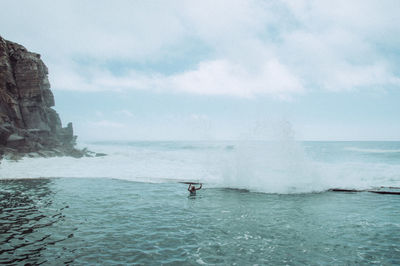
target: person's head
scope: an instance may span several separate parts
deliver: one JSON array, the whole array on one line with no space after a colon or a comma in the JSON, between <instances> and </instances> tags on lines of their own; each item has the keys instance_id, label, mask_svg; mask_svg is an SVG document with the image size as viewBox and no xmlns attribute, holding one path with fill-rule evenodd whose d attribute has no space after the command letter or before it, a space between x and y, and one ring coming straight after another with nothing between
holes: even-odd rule
<instances>
[{"instance_id":1,"label":"person's head","mask_svg":"<svg viewBox=\"0 0 400 266\"><path fill-rule=\"evenodd\" d=\"M193 191L195 191L195 187L193 186L191 186L190 190Z\"/></svg>"}]
</instances>

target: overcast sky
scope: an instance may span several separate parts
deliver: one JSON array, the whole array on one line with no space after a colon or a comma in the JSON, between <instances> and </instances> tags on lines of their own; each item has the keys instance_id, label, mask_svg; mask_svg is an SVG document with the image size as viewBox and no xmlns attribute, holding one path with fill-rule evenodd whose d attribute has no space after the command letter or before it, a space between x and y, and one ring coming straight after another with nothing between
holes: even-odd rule
<instances>
[{"instance_id":1,"label":"overcast sky","mask_svg":"<svg viewBox=\"0 0 400 266\"><path fill-rule=\"evenodd\" d=\"M220 1L127 1L79 0L57 1L51 0L25 1L2 1L0 12L0 36L22 44L30 50L41 54L50 72L49 77L56 100L55 108L60 114L64 124L70 121L74 122L75 132L81 140L121 139L125 140L200 139L212 140L217 139L269 138L289 134L300 140L400 140L400 0L344 0L326 1L322 0Z\"/></svg>"}]
</instances>

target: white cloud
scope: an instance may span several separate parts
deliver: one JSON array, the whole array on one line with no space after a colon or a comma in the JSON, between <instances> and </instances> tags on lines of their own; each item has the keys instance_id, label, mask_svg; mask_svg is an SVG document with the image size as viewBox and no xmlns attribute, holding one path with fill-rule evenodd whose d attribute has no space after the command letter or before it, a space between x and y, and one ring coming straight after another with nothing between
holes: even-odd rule
<instances>
[{"instance_id":1,"label":"white cloud","mask_svg":"<svg viewBox=\"0 0 400 266\"><path fill-rule=\"evenodd\" d=\"M134 115L131 111L127 110L119 110L115 112L117 115L121 115L126 117L130 117L130 118L134 117Z\"/></svg>"},{"instance_id":2,"label":"white cloud","mask_svg":"<svg viewBox=\"0 0 400 266\"><path fill-rule=\"evenodd\" d=\"M154 75L133 71L122 77L117 77L106 71L100 69L96 69L90 72L90 79L85 79L77 75L72 75L66 78L64 83L63 83L65 72L59 78L56 74L56 83L68 84L71 90L92 91L104 91L111 90L115 91L138 90L151 90L159 92L167 92L165 91L192 93L202 95L228 95L240 97L252 97L258 95L269 95L284 98L293 93L300 93L304 91L302 84L297 78L287 67L276 60L267 61L257 72L250 72L242 66L225 60L203 61L195 69L172 75ZM68 87L62 87L59 89L68 89Z\"/></svg>"},{"instance_id":3,"label":"white cloud","mask_svg":"<svg viewBox=\"0 0 400 266\"><path fill-rule=\"evenodd\" d=\"M399 86L398 66L398 59L387 53L400 45L400 28L395 25L400 25L400 2L395 0L376 1L372 0L362 0L348 1L344 0L332 1L317 1L305 0L297 1L283 0L298 23L297 29L283 34L284 38L283 45L278 53L282 54L286 51L296 51L291 53L292 61L290 65L297 69L296 72L309 82L315 84L319 88L338 91L374 87Z\"/></svg>"},{"instance_id":4,"label":"white cloud","mask_svg":"<svg viewBox=\"0 0 400 266\"><path fill-rule=\"evenodd\" d=\"M114 129L120 128L124 128L127 126L121 123L107 120L99 120L101 121L90 122L90 125L94 127L101 128L116 128Z\"/></svg>"},{"instance_id":5,"label":"white cloud","mask_svg":"<svg viewBox=\"0 0 400 266\"><path fill-rule=\"evenodd\" d=\"M373 65L361 66L356 66L349 64L344 64L339 68L333 69L331 72L331 78L329 82L325 82L324 87L331 90L335 91L346 90L344 89L352 90L364 87L370 87L376 89L383 85L400 86L400 78L394 76L388 72L384 64L377 63Z\"/></svg>"},{"instance_id":6,"label":"white cloud","mask_svg":"<svg viewBox=\"0 0 400 266\"><path fill-rule=\"evenodd\" d=\"M272 97L285 98L311 90L345 91L373 87L399 86L398 59L387 55L386 50L398 50L400 43L400 5L398 0L375 1L371 0L337 1L293 0L260 1L256 0L204 1L136 1L120 0L112 3L108 1L55 1L45 0L37 2L21 1L5 1L0 12L0 22L4 36L25 45L31 50L42 53L45 61L50 66L50 79L55 89L92 91L140 89L168 92L182 92L203 95L229 95L239 97L252 97L258 95L268 95ZM166 62L175 66L177 70L172 73L154 69L138 70L135 64L165 64ZM122 73L111 72L110 59L122 62L132 68ZM195 58L196 62L189 68L178 61L173 63L176 58Z\"/></svg>"},{"instance_id":7,"label":"white cloud","mask_svg":"<svg viewBox=\"0 0 400 266\"><path fill-rule=\"evenodd\" d=\"M272 60L264 64L258 73L251 73L245 68L240 65L229 62L225 60L217 60L213 61L205 62L200 63L197 69L192 71L188 71L178 75L169 78L173 88L181 91L206 95L231 95L245 97L250 97L261 94L267 94L279 96L283 96L290 93L302 92L303 88L299 81L286 67L276 60Z\"/></svg>"}]
</instances>

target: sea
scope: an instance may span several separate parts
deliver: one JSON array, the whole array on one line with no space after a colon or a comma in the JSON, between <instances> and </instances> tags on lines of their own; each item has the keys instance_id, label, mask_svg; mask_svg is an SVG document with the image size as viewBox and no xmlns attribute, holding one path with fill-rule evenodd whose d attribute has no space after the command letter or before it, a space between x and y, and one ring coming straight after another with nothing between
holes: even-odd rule
<instances>
[{"instance_id":1,"label":"sea","mask_svg":"<svg viewBox=\"0 0 400 266\"><path fill-rule=\"evenodd\" d=\"M400 265L400 195L372 193L368 191L400 191L400 142L336 141L327 142L271 141L248 141L170 141L98 142L80 143L81 147L108 155L101 157L75 159L68 157L44 158L25 158L17 162L5 160L0 163L0 264L21 265L260 265ZM183 182L203 183L195 196L191 196ZM346 189L354 192L333 191L331 189Z\"/></svg>"}]
</instances>

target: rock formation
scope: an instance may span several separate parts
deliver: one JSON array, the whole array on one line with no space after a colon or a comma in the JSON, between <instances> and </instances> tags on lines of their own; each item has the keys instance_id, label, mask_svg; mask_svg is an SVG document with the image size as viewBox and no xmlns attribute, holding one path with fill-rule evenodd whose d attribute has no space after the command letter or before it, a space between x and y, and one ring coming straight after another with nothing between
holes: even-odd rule
<instances>
[{"instance_id":1,"label":"rock formation","mask_svg":"<svg viewBox=\"0 0 400 266\"><path fill-rule=\"evenodd\" d=\"M82 151L75 148L76 136L73 135L73 131L72 122L63 128L59 116L55 110L51 108L55 105L54 96L50 89L50 84L48 78L48 69L41 59L39 54L29 52L24 46L5 40L0 35L0 159L3 155L16 159L24 155L32 157L45 156L68 156L81 157L88 154L87 150Z\"/></svg>"}]
</instances>

